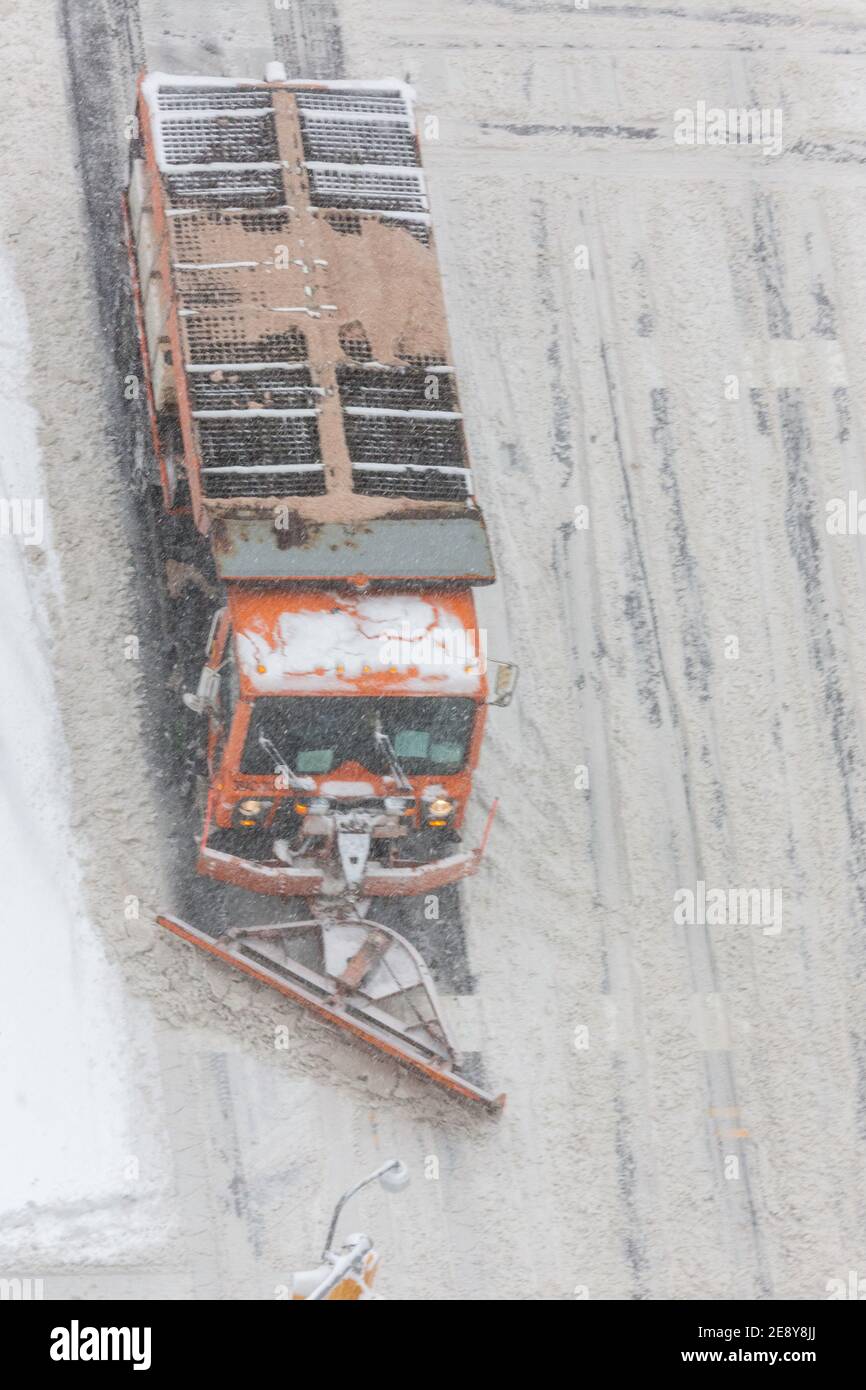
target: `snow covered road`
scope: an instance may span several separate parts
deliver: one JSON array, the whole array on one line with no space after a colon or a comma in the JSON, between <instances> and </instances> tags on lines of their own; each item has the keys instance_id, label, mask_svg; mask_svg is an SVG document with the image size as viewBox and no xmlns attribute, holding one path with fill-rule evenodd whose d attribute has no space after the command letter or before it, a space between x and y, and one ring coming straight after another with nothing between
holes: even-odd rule
<instances>
[{"instance_id":1,"label":"snow covered road","mask_svg":"<svg viewBox=\"0 0 866 1390\"><path fill-rule=\"evenodd\" d=\"M90 0L45 8L3 0L5 85L39 100L40 133L7 95L0 134L7 183L1 230L32 341L31 379L14 383L23 441L38 428L64 613L48 613L58 705L70 754L70 820L82 850L81 899L125 992L118 1016L125 1074L144 1051L153 1073L129 1137L109 1082L100 1083L136 1177L122 1188L142 1244L112 1213L112 1190L90 1194L92 1226L116 1241L87 1266L78 1242L83 1189L52 1194L50 1250L39 1239L38 1130L13 1134L0 1219L4 1273L46 1277L46 1294L274 1298L319 1249L333 1197L392 1152L410 1164L416 1181L401 1197L364 1194L350 1224L372 1231L383 1254L382 1292L411 1299L823 1297L829 1280L866 1267L864 990L866 573L862 538L827 531L827 504L863 488L866 160L866 23L853 0L800 19L785 0L739 15L699 1L575 7L564 0L306 1L288 8L234 0ZM137 68L255 76L274 55L296 76L406 77L414 85L474 472L493 538L501 583L479 599L491 653L522 665L518 700L490 717L476 812L502 798L487 870L464 891L467 950L479 986L458 1005L509 1105L498 1122L467 1114L248 985L149 931L146 906L172 906L172 844L144 692L158 661L120 461L130 435L121 392L129 335L113 334L123 267L115 221ZM781 111L782 146L677 144L675 112L708 107ZM781 915L725 924L700 919L701 884L721 892L780 894ZM32 1109L51 1103L37 1083L31 1034L16 1030ZM64 970L50 993L92 1008ZM141 635L143 671L122 657L127 634ZM276 1024L290 1024L290 1048L274 1048ZM130 895L144 905L138 922L123 915Z\"/></svg>"}]
</instances>

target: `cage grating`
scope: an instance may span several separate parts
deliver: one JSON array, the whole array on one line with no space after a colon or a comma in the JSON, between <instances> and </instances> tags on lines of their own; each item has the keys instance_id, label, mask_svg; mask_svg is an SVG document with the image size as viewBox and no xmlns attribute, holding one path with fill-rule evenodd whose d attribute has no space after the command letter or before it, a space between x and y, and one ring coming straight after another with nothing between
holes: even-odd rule
<instances>
[{"instance_id":1,"label":"cage grating","mask_svg":"<svg viewBox=\"0 0 866 1390\"><path fill-rule=\"evenodd\" d=\"M243 319L236 314L210 314L184 318L185 329L191 362L195 364L258 362L302 362L307 360L306 336L299 330L290 326L279 333L250 337Z\"/></svg>"},{"instance_id":2,"label":"cage grating","mask_svg":"<svg viewBox=\"0 0 866 1390\"><path fill-rule=\"evenodd\" d=\"M398 222L382 219L384 225L397 226L406 231L424 246L429 246L431 242L431 231L429 226L422 221L402 220Z\"/></svg>"},{"instance_id":3,"label":"cage grating","mask_svg":"<svg viewBox=\"0 0 866 1390\"><path fill-rule=\"evenodd\" d=\"M465 468L467 464L461 421L416 419L404 416L357 416L344 414L344 428L348 450L353 463L454 467Z\"/></svg>"},{"instance_id":4,"label":"cage grating","mask_svg":"<svg viewBox=\"0 0 866 1390\"><path fill-rule=\"evenodd\" d=\"M268 280L259 273L257 267L210 266L206 269L175 269L175 278L180 304L186 308L219 308L234 305L266 305L273 292Z\"/></svg>"},{"instance_id":5,"label":"cage grating","mask_svg":"<svg viewBox=\"0 0 866 1390\"><path fill-rule=\"evenodd\" d=\"M440 373L427 373L421 368L412 367L400 368L365 369L338 363L336 370L341 404L347 406L409 410L413 409L450 411L458 409L453 375Z\"/></svg>"},{"instance_id":6,"label":"cage grating","mask_svg":"<svg viewBox=\"0 0 866 1390\"><path fill-rule=\"evenodd\" d=\"M354 321L341 327L338 334L341 349L345 355L358 361L372 361L371 345L360 321Z\"/></svg>"},{"instance_id":7,"label":"cage grating","mask_svg":"<svg viewBox=\"0 0 866 1390\"><path fill-rule=\"evenodd\" d=\"M336 92L299 90L294 93L300 113L315 110L341 113L374 114L390 114L408 119L407 106L400 92L352 92L344 91Z\"/></svg>"},{"instance_id":8,"label":"cage grating","mask_svg":"<svg viewBox=\"0 0 866 1390\"><path fill-rule=\"evenodd\" d=\"M290 496L319 496L326 493L324 469L319 468L294 472L230 473L204 474L202 481L206 497L215 500L239 499Z\"/></svg>"},{"instance_id":9,"label":"cage grating","mask_svg":"<svg viewBox=\"0 0 866 1390\"><path fill-rule=\"evenodd\" d=\"M409 499L419 501L443 501L464 502L469 494L466 475L441 472L435 468L414 470L383 471L354 464L353 469L353 491L361 495Z\"/></svg>"},{"instance_id":10,"label":"cage grating","mask_svg":"<svg viewBox=\"0 0 866 1390\"><path fill-rule=\"evenodd\" d=\"M271 104L270 92L264 88L232 88L196 86L189 87L172 86L159 88L158 103L160 111L195 110L257 109L268 108Z\"/></svg>"},{"instance_id":11,"label":"cage grating","mask_svg":"<svg viewBox=\"0 0 866 1390\"><path fill-rule=\"evenodd\" d=\"M325 222L335 231L341 234L361 235L362 227L362 221L361 217L350 212L332 212L324 215Z\"/></svg>"},{"instance_id":12,"label":"cage grating","mask_svg":"<svg viewBox=\"0 0 866 1390\"><path fill-rule=\"evenodd\" d=\"M194 409L297 408L311 408L316 406L319 397L308 369L284 370L275 368L241 372L189 373L188 380Z\"/></svg>"},{"instance_id":13,"label":"cage grating","mask_svg":"<svg viewBox=\"0 0 866 1390\"><path fill-rule=\"evenodd\" d=\"M196 206L202 199L219 200L226 206L257 207L276 206L284 202L284 192L280 169L203 170L166 174L166 186L172 207Z\"/></svg>"},{"instance_id":14,"label":"cage grating","mask_svg":"<svg viewBox=\"0 0 866 1390\"><path fill-rule=\"evenodd\" d=\"M312 416L291 417L251 415L248 419L235 417L213 418L199 418L197 422L203 468L261 468L292 464L309 465L321 463L317 420Z\"/></svg>"},{"instance_id":15,"label":"cage grating","mask_svg":"<svg viewBox=\"0 0 866 1390\"><path fill-rule=\"evenodd\" d=\"M396 355L399 360L410 366L425 368L434 367L445 367L448 365L446 359L442 356L438 354L410 354L399 352Z\"/></svg>"},{"instance_id":16,"label":"cage grating","mask_svg":"<svg viewBox=\"0 0 866 1390\"><path fill-rule=\"evenodd\" d=\"M311 197L317 206L379 209L395 211L426 211L427 203L421 176L412 172L398 173L371 171L362 168L351 170L313 168L309 170L311 185Z\"/></svg>"},{"instance_id":17,"label":"cage grating","mask_svg":"<svg viewBox=\"0 0 866 1390\"><path fill-rule=\"evenodd\" d=\"M272 113L267 113L261 116L194 118L162 121L162 138L164 151L169 164L192 164L276 162L280 159Z\"/></svg>"},{"instance_id":18,"label":"cage grating","mask_svg":"<svg viewBox=\"0 0 866 1390\"><path fill-rule=\"evenodd\" d=\"M301 127L306 160L338 163L410 166L419 164L414 137L407 126L398 122L377 122L332 121L302 118Z\"/></svg>"},{"instance_id":19,"label":"cage grating","mask_svg":"<svg viewBox=\"0 0 866 1390\"><path fill-rule=\"evenodd\" d=\"M290 229L291 219L288 209L279 212L247 213L239 215L237 219L243 230L255 234L263 233L274 234L288 233Z\"/></svg>"}]
</instances>

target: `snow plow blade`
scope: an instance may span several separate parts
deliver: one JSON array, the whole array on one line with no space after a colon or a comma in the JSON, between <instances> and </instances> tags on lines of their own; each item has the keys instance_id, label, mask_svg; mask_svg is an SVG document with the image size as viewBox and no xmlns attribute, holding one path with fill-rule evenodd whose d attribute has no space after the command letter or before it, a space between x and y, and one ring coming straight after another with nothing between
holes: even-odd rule
<instances>
[{"instance_id":1,"label":"snow plow blade","mask_svg":"<svg viewBox=\"0 0 866 1390\"><path fill-rule=\"evenodd\" d=\"M416 949L392 929L359 917L334 914L276 925L231 928L217 939L169 915L157 915L157 924L278 992L459 1097L496 1112L503 1107L506 1097L485 1091L461 1073L457 1054L447 1032L431 975ZM286 948L291 938L292 953Z\"/></svg>"}]
</instances>

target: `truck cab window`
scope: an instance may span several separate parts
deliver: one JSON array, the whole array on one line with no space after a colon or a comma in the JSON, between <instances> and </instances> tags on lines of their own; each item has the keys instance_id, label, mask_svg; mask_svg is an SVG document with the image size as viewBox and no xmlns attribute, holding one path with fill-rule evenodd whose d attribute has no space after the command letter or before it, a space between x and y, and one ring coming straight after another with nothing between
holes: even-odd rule
<instances>
[{"instance_id":1,"label":"truck cab window","mask_svg":"<svg viewBox=\"0 0 866 1390\"><path fill-rule=\"evenodd\" d=\"M475 704L470 698L428 697L260 697L254 704L240 770L259 776L272 773L271 759L258 742L263 733L298 772L311 774L331 772L346 762L355 762L377 775L388 773L388 765L374 736L377 713L383 730L391 739L397 757L407 775L455 774L465 765L475 714Z\"/></svg>"}]
</instances>

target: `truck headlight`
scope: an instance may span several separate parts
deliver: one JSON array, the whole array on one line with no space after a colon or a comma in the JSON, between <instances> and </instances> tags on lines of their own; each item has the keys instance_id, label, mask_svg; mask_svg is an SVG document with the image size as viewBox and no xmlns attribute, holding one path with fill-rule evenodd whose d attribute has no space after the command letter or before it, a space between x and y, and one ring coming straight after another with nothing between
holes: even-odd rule
<instances>
[{"instance_id":1,"label":"truck headlight","mask_svg":"<svg viewBox=\"0 0 866 1390\"><path fill-rule=\"evenodd\" d=\"M437 797L425 805L426 818L428 826L442 827L453 814L456 808L456 803L444 797Z\"/></svg>"},{"instance_id":2,"label":"truck headlight","mask_svg":"<svg viewBox=\"0 0 866 1390\"><path fill-rule=\"evenodd\" d=\"M239 803L237 808L238 816L238 824L248 827L257 825L269 810L273 804L272 800L246 799Z\"/></svg>"}]
</instances>

